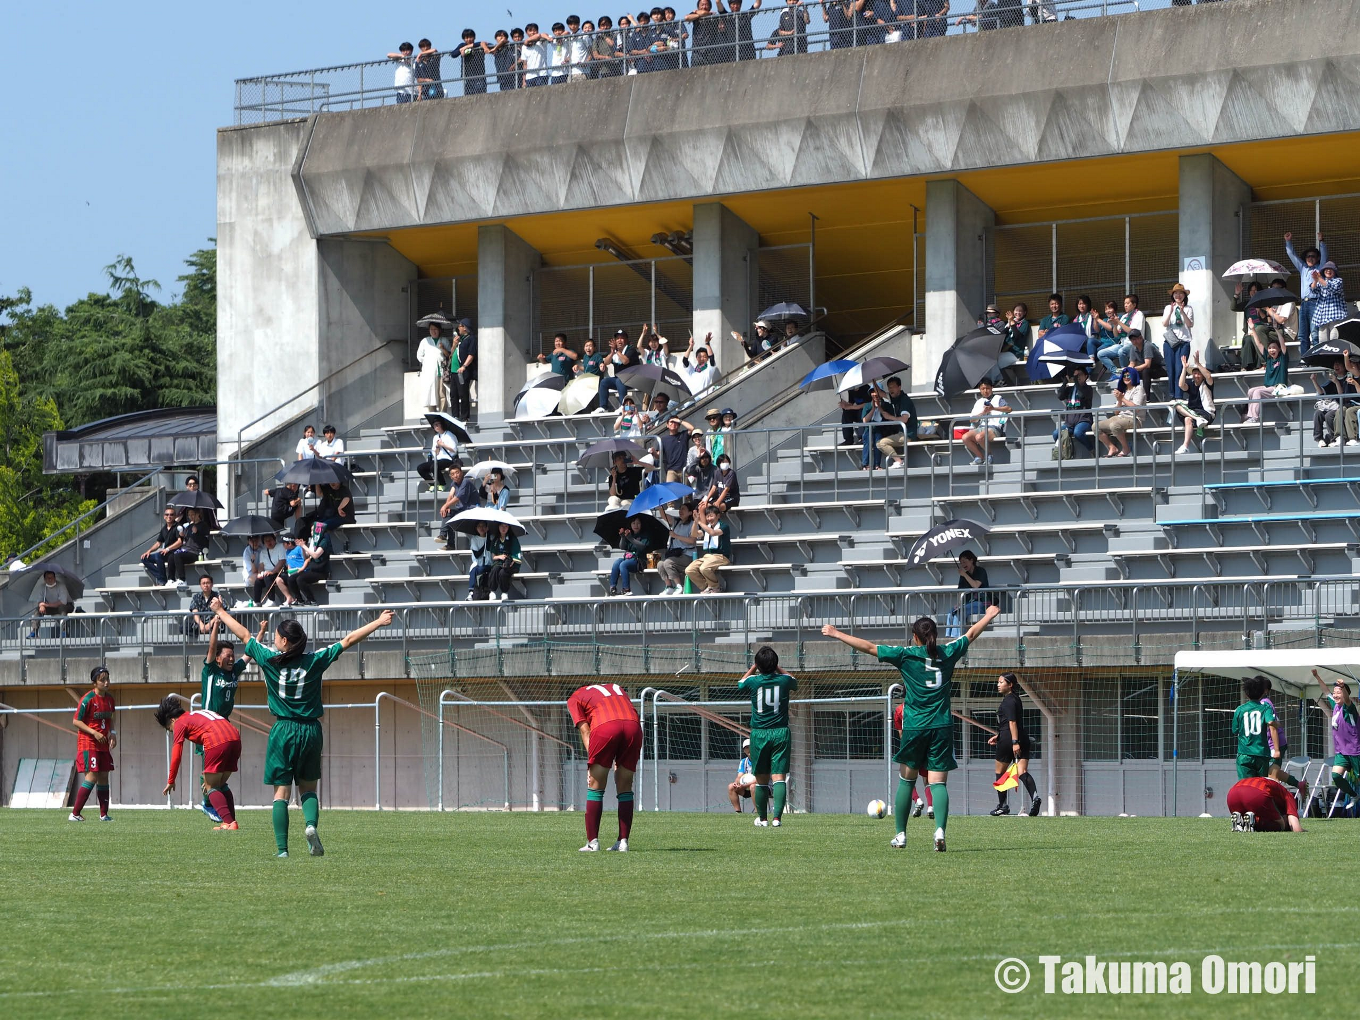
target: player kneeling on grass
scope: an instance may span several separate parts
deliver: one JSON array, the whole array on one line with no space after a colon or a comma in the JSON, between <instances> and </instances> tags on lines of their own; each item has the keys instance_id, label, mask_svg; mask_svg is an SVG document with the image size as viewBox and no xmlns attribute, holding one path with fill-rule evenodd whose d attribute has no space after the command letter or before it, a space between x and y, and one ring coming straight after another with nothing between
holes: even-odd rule
<instances>
[{"instance_id":1,"label":"player kneeling on grass","mask_svg":"<svg viewBox=\"0 0 1360 1020\"><path fill-rule=\"evenodd\" d=\"M209 710L187 711L181 697L171 693L161 701L155 713L157 723L173 733L173 748L167 783L162 792L167 795L174 790L186 739L201 746L203 755L202 782L204 793L222 823L214 827L214 831L239 829L234 813L234 797L227 786L230 774L238 770L241 747L240 733L231 723L216 712Z\"/></svg>"},{"instance_id":2,"label":"player kneeling on grass","mask_svg":"<svg viewBox=\"0 0 1360 1020\"><path fill-rule=\"evenodd\" d=\"M643 744L642 726L636 708L624 690L618 684L594 684L579 688L568 698L567 707L573 722L577 728L588 756L588 786L585 818L587 843L579 849L583 852L599 851L598 836L603 807L603 799L611 766L615 769L616 792L618 803L618 840L609 850L627 851L633 816L633 782Z\"/></svg>"},{"instance_id":3,"label":"player kneeling on grass","mask_svg":"<svg viewBox=\"0 0 1360 1020\"><path fill-rule=\"evenodd\" d=\"M81 812L92 791L97 794L101 821L109 821L109 775L114 769L112 750L117 746L117 733L112 728L115 705L109 693L110 677L108 669L101 665L91 669L91 689L81 700L74 715L74 725L79 734L75 770L83 776L69 820L78 822L85 821Z\"/></svg>"},{"instance_id":4,"label":"player kneeling on grass","mask_svg":"<svg viewBox=\"0 0 1360 1020\"><path fill-rule=\"evenodd\" d=\"M789 727L789 694L798 687L796 679L780 671L777 653L770 646L762 646L755 654L754 663L739 682L737 692L751 696L751 717L750 758L755 779L753 799L757 814L755 827L781 826L783 812L787 802L787 778L790 762L791 739Z\"/></svg>"},{"instance_id":5,"label":"player kneeling on grass","mask_svg":"<svg viewBox=\"0 0 1360 1020\"><path fill-rule=\"evenodd\" d=\"M938 852L944 852L949 800L946 783L949 772L958 767L954 757L951 711L952 676L955 665L971 644L1001 612L997 605L991 605L963 636L940 648L937 643L938 627L931 617L920 617L912 626L913 645L905 647L881 645L844 633L828 623L821 632L899 669L904 690L902 738L894 760L900 764L900 779L895 798L895 815L898 832L889 845L898 849L906 846L906 828L914 783L920 771L927 770L937 824L933 847Z\"/></svg>"},{"instance_id":6,"label":"player kneeling on grass","mask_svg":"<svg viewBox=\"0 0 1360 1020\"><path fill-rule=\"evenodd\" d=\"M1272 764L1278 765L1281 745L1275 714L1272 706L1261 703L1268 686L1264 676L1255 676L1243 681L1243 690L1246 701L1235 710L1232 722L1232 732L1237 738L1237 778L1267 777L1271 774Z\"/></svg>"},{"instance_id":7,"label":"player kneeling on grass","mask_svg":"<svg viewBox=\"0 0 1360 1020\"><path fill-rule=\"evenodd\" d=\"M1302 832L1296 799L1285 785L1273 779L1259 776L1252 776L1240 780L1230 788L1226 800L1231 815L1233 831L1285 831Z\"/></svg>"},{"instance_id":8,"label":"player kneeling on grass","mask_svg":"<svg viewBox=\"0 0 1360 1020\"><path fill-rule=\"evenodd\" d=\"M259 665L265 684L269 709L275 720L270 729L266 753L264 783L274 787L272 814L278 857L288 857L288 802L292 787L296 785L306 825L305 833L311 855L323 856L324 850L318 834L319 808L316 787L320 778L323 740L322 676L341 653L392 622L395 614L390 610L319 652L306 653L307 636L300 623L292 619L282 621L275 631L272 650L263 645L215 599L211 605L216 615L238 639L246 642L245 653Z\"/></svg>"}]
</instances>

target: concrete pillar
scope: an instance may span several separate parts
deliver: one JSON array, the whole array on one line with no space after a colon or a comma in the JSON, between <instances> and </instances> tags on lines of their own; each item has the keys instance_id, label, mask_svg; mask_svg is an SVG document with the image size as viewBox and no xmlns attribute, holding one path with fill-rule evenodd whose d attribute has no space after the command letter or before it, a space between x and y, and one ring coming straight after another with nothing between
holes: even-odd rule
<instances>
[{"instance_id":1,"label":"concrete pillar","mask_svg":"<svg viewBox=\"0 0 1360 1020\"><path fill-rule=\"evenodd\" d=\"M731 336L733 330L749 333L756 310L753 306L754 296L751 292L751 258L760 241L757 232L720 203L703 203L694 205L693 248L693 332L697 342L711 332L719 371L730 371L745 362L745 353Z\"/></svg>"},{"instance_id":2,"label":"concrete pillar","mask_svg":"<svg viewBox=\"0 0 1360 1020\"><path fill-rule=\"evenodd\" d=\"M1252 195L1250 187L1210 153L1179 157L1179 280L1191 291L1190 302L1195 318L1195 346L1202 349L1211 338L1222 348L1236 335L1240 318L1231 308L1234 281L1222 279L1221 273L1241 257L1241 239L1248 235L1247 215ZM1141 295L1146 314L1158 314L1170 298L1166 295Z\"/></svg>"},{"instance_id":3,"label":"concrete pillar","mask_svg":"<svg viewBox=\"0 0 1360 1020\"><path fill-rule=\"evenodd\" d=\"M481 366L477 377L478 421L483 424L501 422L513 415L512 399L524 383L531 339L533 273L541 264L540 254L505 226L493 225L478 227L478 320L475 324Z\"/></svg>"},{"instance_id":4,"label":"concrete pillar","mask_svg":"<svg viewBox=\"0 0 1360 1020\"><path fill-rule=\"evenodd\" d=\"M995 213L973 194L955 180L927 181L925 214L926 306L925 320L926 357L913 359L913 387L929 388L943 353L955 339L974 328L992 293L992 266L986 262L985 232L995 225Z\"/></svg>"}]
</instances>

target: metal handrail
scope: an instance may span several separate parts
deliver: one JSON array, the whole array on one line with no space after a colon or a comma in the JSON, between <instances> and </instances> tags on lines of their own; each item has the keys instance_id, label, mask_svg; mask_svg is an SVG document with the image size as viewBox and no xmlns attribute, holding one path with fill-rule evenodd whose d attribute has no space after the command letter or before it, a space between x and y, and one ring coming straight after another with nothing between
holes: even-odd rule
<instances>
[{"instance_id":1,"label":"metal handrail","mask_svg":"<svg viewBox=\"0 0 1360 1020\"><path fill-rule=\"evenodd\" d=\"M35 550L47 545L59 536L73 528L77 529L74 538L78 539L80 534L79 525L88 518L106 509L116 500L125 498L128 493L157 475L170 469L163 467L158 467L120 490L116 496L109 497L37 543L17 554L16 558L22 560ZM79 546L77 546L77 564L79 561Z\"/></svg>"}]
</instances>

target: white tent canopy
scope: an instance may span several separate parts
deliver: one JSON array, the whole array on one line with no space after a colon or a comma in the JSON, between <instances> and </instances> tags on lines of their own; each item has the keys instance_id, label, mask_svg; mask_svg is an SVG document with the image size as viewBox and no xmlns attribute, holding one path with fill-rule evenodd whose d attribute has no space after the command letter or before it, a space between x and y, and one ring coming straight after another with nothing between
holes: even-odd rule
<instances>
[{"instance_id":1,"label":"white tent canopy","mask_svg":"<svg viewBox=\"0 0 1360 1020\"><path fill-rule=\"evenodd\" d=\"M1317 686L1311 672L1315 669L1328 682L1340 678L1354 682L1360 679L1360 647L1239 651L1181 651L1176 654L1174 663L1177 673L1195 672L1240 679L1262 674L1291 694L1306 696L1317 693Z\"/></svg>"}]
</instances>

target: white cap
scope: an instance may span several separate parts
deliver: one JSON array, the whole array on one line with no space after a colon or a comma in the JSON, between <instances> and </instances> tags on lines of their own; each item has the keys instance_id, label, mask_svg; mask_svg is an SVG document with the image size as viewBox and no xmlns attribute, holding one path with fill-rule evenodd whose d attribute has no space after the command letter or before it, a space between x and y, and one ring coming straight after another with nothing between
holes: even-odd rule
<instances>
[{"instance_id":1,"label":"white cap","mask_svg":"<svg viewBox=\"0 0 1360 1020\"><path fill-rule=\"evenodd\" d=\"M747 738L743 740L742 745L743 748L746 748L750 746L750 740L751 739Z\"/></svg>"}]
</instances>

